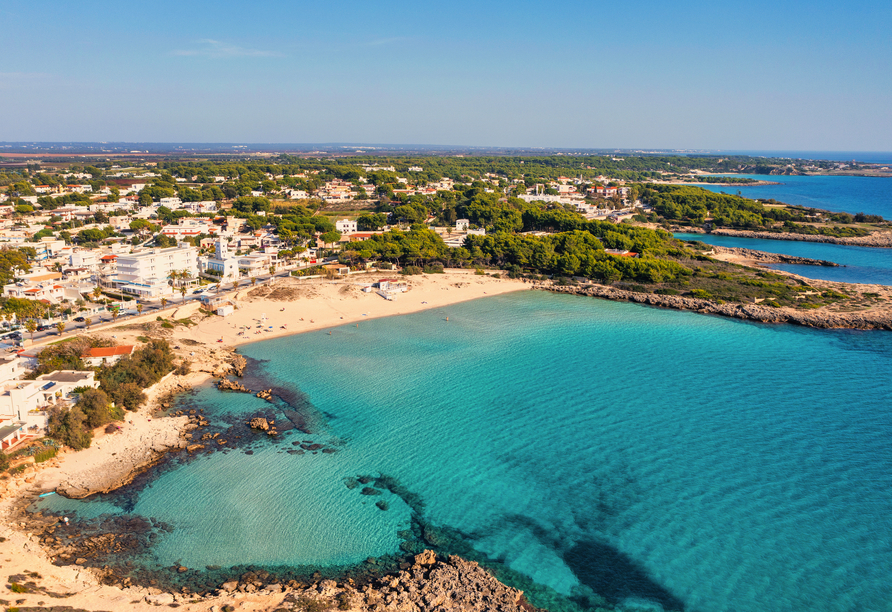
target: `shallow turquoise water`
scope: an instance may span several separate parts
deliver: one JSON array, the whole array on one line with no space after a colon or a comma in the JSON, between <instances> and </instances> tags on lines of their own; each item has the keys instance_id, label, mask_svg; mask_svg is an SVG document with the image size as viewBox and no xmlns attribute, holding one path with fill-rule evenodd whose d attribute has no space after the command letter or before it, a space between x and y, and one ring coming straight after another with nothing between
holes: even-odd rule
<instances>
[{"instance_id":1,"label":"shallow turquoise water","mask_svg":"<svg viewBox=\"0 0 892 612\"><path fill-rule=\"evenodd\" d=\"M779 184L748 186L744 185L722 186L700 184L704 189L732 194L740 193L743 197L763 199L774 199L785 203L839 212L860 213L879 215L892 220L892 179L886 178L843 176L777 176L755 175L732 175L741 177L774 182Z\"/></svg>"},{"instance_id":2,"label":"shallow turquoise water","mask_svg":"<svg viewBox=\"0 0 892 612\"><path fill-rule=\"evenodd\" d=\"M261 361L269 378L302 391L319 415L319 429L312 438L338 447L338 453L296 456L281 452L304 434L287 435L284 447L260 443L252 455L215 453L163 474L141 493L132 511L171 522L176 529L155 550L159 564L346 564L397 550L396 531L408 525L409 509L399 498L387 492L388 512L342 482L346 476L387 473L424 499L426 520L460 530L477 550L568 596L594 591L618 604L648 602L699 611L808 611L891 610L888 579L892 572L892 412L887 382L892 359L892 334L810 330L784 326L762 326L688 313L537 292L525 292L479 300L431 311L249 345L243 353ZM205 389L193 400L213 415L250 414L270 406L256 398ZM89 512L92 503L50 499L43 501Z\"/></svg>"},{"instance_id":3,"label":"shallow turquoise water","mask_svg":"<svg viewBox=\"0 0 892 612\"><path fill-rule=\"evenodd\" d=\"M892 249L863 247L810 242L757 239L709 234L697 234L677 233L673 236L682 240L696 240L712 245L753 249L768 252L831 261L840 265L840 267L831 267L785 264L771 264L766 267L789 271L809 278L841 282L892 285Z\"/></svg>"}]
</instances>

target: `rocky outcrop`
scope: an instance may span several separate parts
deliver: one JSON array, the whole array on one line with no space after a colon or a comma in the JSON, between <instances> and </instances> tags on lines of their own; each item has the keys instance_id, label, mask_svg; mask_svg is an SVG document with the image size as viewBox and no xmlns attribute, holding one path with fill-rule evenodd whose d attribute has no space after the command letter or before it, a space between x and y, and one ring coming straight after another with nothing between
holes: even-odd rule
<instances>
[{"instance_id":1,"label":"rocky outcrop","mask_svg":"<svg viewBox=\"0 0 892 612\"><path fill-rule=\"evenodd\" d=\"M806 258L766 252L752 249L716 246L712 246L715 253L731 253L759 263L781 263L803 265L809 265L831 267L839 267L839 264L830 261Z\"/></svg>"},{"instance_id":2,"label":"rocky outcrop","mask_svg":"<svg viewBox=\"0 0 892 612\"><path fill-rule=\"evenodd\" d=\"M523 592L501 583L478 564L454 555L445 560L439 560L433 551L427 550L415 557L415 564L397 575L383 578L375 587L369 588L363 593L363 609L392 609L409 612L416 612L436 610L478 610L516 612L535 610L524 598Z\"/></svg>"},{"instance_id":3,"label":"rocky outcrop","mask_svg":"<svg viewBox=\"0 0 892 612\"><path fill-rule=\"evenodd\" d=\"M292 581L284 584L268 583L270 577L264 572L248 572L237 581L233 580L221 585L216 597L232 597L239 593L255 593L259 595L274 595L284 591L286 595L280 604L283 609L342 609L363 612L394 610L401 612L426 612L456 610L482 610L500 612L529 612L537 610L525 600L523 592L502 584L477 563L467 561L455 555L441 560L433 551L427 550L415 556L414 564L405 564L405 569L394 575L388 575L360 588L355 587L350 580L344 585L331 580L321 580L308 586L301 586Z\"/></svg>"},{"instance_id":4,"label":"rocky outcrop","mask_svg":"<svg viewBox=\"0 0 892 612\"><path fill-rule=\"evenodd\" d=\"M251 419L246 423L251 429L259 430L266 432L270 430L270 425L266 418L260 417L255 417Z\"/></svg>"},{"instance_id":5,"label":"rocky outcrop","mask_svg":"<svg viewBox=\"0 0 892 612\"><path fill-rule=\"evenodd\" d=\"M218 389L223 390L230 390L234 391L248 393L252 392L239 382L238 381L234 381L224 377L219 380L217 384Z\"/></svg>"},{"instance_id":6,"label":"rocky outcrop","mask_svg":"<svg viewBox=\"0 0 892 612\"><path fill-rule=\"evenodd\" d=\"M232 369L232 373L236 376L241 377L248 364L247 359L243 356L237 353L233 353L230 364Z\"/></svg>"},{"instance_id":7,"label":"rocky outcrop","mask_svg":"<svg viewBox=\"0 0 892 612\"><path fill-rule=\"evenodd\" d=\"M581 295L619 301L627 301L654 306L723 316L762 323L786 323L809 327L830 329L835 328L892 330L892 313L887 311L847 312L833 313L822 310L801 311L790 308L777 308L755 304L719 303L706 299L633 292L600 285L559 286L543 284L539 288L558 293Z\"/></svg>"}]
</instances>

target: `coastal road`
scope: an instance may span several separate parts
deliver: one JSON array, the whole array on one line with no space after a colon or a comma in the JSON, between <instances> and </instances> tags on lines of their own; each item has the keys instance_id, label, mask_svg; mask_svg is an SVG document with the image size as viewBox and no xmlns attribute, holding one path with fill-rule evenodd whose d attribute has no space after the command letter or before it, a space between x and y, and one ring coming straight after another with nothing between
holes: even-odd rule
<instances>
[{"instance_id":1,"label":"coastal road","mask_svg":"<svg viewBox=\"0 0 892 612\"><path fill-rule=\"evenodd\" d=\"M185 304L199 300L202 296L193 292L186 294L184 299L180 296L171 297L167 305L162 308L160 301L143 302L143 310L141 314L136 312L134 303L134 308L128 308L128 313L119 315L116 322L125 322L131 318L157 312L159 316L181 307ZM54 336L59 339L75 335L86 329L86 322L77 322L72 319L65 322L65 331L60 335L53 325L48 330L35 332L32 339L36 343ZM252 283L248 278L240 281L237 288L232 288L232 283L226 283L224 290L210 293L210 295L224 297L230 296L240 290L251 287ZM113 322L114 318L109 310L88 316L92 320L91 327L103 323ZM257 276L255 285L259 286L277 278L286 278L290 276L290 270L271 275L267 274ZM30 339L31 335L27 331L21 330L23 339ZM77 315L86 318L88 315Z\"/></svg>"}]
</instances>

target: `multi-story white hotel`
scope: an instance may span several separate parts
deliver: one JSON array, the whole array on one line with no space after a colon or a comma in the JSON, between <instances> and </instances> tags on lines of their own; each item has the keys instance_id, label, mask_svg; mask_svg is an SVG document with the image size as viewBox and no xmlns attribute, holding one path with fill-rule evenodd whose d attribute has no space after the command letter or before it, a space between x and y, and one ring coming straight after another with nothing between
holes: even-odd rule
<instances>
[{"instance_id":1,"label":"multi-story white hotel","mask_svg":"<svg viewBox=\"0 0 892 612\"><path fill-rule=\"evenodd\" d=\"M118 288L123 292L143 298L156 298L173 294L173 289L169 283L171 273L186 271L196 280L199 274L198 257L198 249L182 242L179 246L165 249L151 249L144 252L127 255L120 255L117 259L117 272L115 282Z\"/></svg>"}]
</instances>

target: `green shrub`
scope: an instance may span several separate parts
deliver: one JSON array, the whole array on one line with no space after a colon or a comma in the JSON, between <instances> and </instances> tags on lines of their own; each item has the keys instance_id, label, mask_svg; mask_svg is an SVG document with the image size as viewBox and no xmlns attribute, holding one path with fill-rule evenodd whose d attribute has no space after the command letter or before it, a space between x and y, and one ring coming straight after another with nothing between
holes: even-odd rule
<instances>
[{"instance_id":1,"label":"green shrub","mask_svg":"<svg viewBox=\"0 0 892 612\"><path fill-rule=\"evenodd\" d=\"M692 296L697 298L704 299L710 299L713 297L712 294L705 290L701 289L693 289L691 292Z\"/></svg>"},{"instance_id":2,"label":"green shrub","mask_svg":"<svg viewBox=\"0 0 892 612\"><path fill-rule=\"evenodd\" d=\"M55 448L49 448L44 450L38 451L34 456L35 463L41 463L49 460L56 456L59 450Z\"/></svg>"},{"instance_id":3,"label":"green shrub","mask_svg":"<svg viewBox=\"0 0 892 612\"><path fill-rule=\"evenodd\" d=\"M12 582L9 587L12 592L17 593L28 593L29 589L26 587L17 583Z\"/></svg>"}]
</instances>

